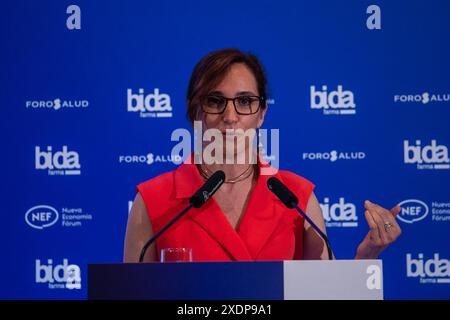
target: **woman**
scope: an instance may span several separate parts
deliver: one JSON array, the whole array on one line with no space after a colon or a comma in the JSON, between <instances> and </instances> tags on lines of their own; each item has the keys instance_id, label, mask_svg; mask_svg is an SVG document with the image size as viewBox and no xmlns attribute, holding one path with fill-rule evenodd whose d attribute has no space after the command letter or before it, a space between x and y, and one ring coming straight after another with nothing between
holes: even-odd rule
<instances>
[{"instance_id":1,"label":"woman","mask_svg":"<svg viewBox=\"0 0 450 320\"><path fill-rule=\"evenodd\" d=\"M266 183L270 176L261 173L266 166L259 157L255 165L248 156L243 163L236 161L237 157L251 148L253 141L239 133L226 134L236 129L249 130L260 128L267 112L266 95L267 82L261 64L255 56L233 49L226 49L210 53L199 61L192 74L187 95L187 113L191 122L201 121L203 130L218 129L227 142L236 139L245 147L230 146L224 143L222 150L234 160L232 164L220 162L212 163L204 153L192 155L190 159L175 170L164 174L140 184L129 217L125 239L124 262L137 262L142 248L148 239L157 232L188 204L189 198L214 171L223 170L226 176L226 181L206 204L198 209L192 209L163 234L147 251L144 261L158 261L161 248L193 248L193 261L287 260L296 259L328 259L327 250L323 241L309 224L294 211L286 208L267 188ZM370 229L356 251L355 259L374 259L401 234L401 230L395 219L401 207L397 206L389 211L376 204L365 201L365 217ZM325 234L325 226L323 216L311 182L291 172L280 170L274 175L299 197L299 205Z\"/></svg>"}]
</instances>

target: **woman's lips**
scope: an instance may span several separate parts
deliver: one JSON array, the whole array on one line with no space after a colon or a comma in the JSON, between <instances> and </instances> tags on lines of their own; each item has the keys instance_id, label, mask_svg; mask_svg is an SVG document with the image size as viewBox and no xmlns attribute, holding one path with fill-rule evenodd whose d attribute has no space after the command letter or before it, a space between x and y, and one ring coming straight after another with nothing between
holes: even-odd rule
<instances>
[{"instance_id":1,"label":"woman's lips","mask_svg":"<svg viewBox=\"0 0 450 320\"><path fill-rule=\"evenodd\" d=\"M246 132L242 129L227 129L225 130L220 130L222 134L222 135L231 136L243 136L245 133Z\"/></svg>"}]
</instances>

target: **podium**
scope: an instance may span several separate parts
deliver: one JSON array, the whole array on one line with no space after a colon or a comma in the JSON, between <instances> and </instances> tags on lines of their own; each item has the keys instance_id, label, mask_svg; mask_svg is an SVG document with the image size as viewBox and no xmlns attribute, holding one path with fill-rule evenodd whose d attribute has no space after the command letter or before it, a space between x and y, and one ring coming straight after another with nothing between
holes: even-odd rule
<instances>
[{"instance_id":1,"label":"podium","mask_svg":"<svg viewBox=\"0 0 450 320\"><path fill-rule=\"evenodd\" d=\"M205 300L341 300L347 299L358 300L383 300L382 260L334 260L332 261L278 261L256 262L212 262L164 263L92 264L88 266L88 299L93 300Z\"/></svg>"}]
</instances>

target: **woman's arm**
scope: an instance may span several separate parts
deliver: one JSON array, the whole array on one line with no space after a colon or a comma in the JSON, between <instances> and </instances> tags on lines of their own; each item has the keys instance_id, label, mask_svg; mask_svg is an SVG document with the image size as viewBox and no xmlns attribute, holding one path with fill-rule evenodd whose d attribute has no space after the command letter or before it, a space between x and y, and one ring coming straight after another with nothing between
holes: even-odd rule
<instances>
[{"instance_id":1,"label":"woman's arm","mask_svg":"<svg viewBox=\"0 0 450 320\"><path fill-rule=\"evenodd\" d=\"M139 257L142 249L145 244L153 235L153 231L144 202L139 192L138 192L134 200L128 219L125 238L124 251L124 262L139 262ZM156 251L154 243L148 249L144 257L144 261L147 262L156 261Z\"/></svg>"},{"instance_id":2,"label":"woman's arm","mask_svg":"<svg viewBox=\"0 0 450 320\"><path fill-rule=\"evenodd\" d=\"M313 260L328 259L328 253L327 248L324 241L320 236L309 223L305 219L304 227L303 242L304 246L303 251L303 260ZM312 193L308 201L306 212L308 216L317 226L325 235L326 233L325 224L321 208L317 199L314 193Z\"/></svg>"},{"instance_id":3,"label":"woman's arm","mask_svg":"<svg viewBox=\"0 0 450 320\"><path fill-rule=\"evenodd\" d=\"M389 211L384 208L369 201L365 201L365 206L366 210L365 217L369 225L370 229L366 236L357 248L355 259L376 259L382 251L395 241L401 235L401 229L395 218L400 211L400 207L396 206ZM306 220L303 228L305 228L303 240L304 244L304 252L303 259L307 260L322 259L328 259L327 250L325 243L322 239L310 225ZM312 193L308 202L306 213L320 229L326 234L325 229L325 224L320 206L314 193Z\"/></svg>"}]
</instances>

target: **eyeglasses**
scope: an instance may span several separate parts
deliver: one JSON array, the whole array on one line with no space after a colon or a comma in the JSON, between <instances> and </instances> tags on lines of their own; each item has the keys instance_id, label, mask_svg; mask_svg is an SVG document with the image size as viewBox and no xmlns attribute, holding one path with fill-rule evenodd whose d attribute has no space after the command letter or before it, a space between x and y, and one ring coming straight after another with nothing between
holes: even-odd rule
<instances>
[{"instance_id":1,"label":"eyeglasses","mask_svg":"<svg viewBox=\"0 0 450 320\"><path fill-rule=\"evenodd\" d=\"M223 96L215 95L209 95L202 98L201 101L202 109L205 113L212 114L222 114L225 110L228 104L228 101L232 100L236 112L241 115L249 115L254 114L258 112L264 100L264 97L254 96L238 96L234 98L228 98Z\"/></svg>"}]
</instances>

